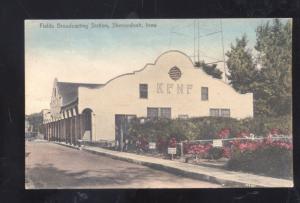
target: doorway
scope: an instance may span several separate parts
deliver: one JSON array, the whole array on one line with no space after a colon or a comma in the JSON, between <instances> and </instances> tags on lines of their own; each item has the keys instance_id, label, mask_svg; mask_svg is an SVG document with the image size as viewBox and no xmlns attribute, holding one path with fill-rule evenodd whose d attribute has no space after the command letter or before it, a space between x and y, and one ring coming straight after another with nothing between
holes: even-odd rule
<instances>
[{"instance_id":1,"label":"doorway","mask_svg":"<svg viewBox=\"0 0 300 203\"><path fill-rule=\"evenodd\" d=\"M87 109L83 110L82 114L83 126L82 125L83 129L83 139L89 139L89 141L92 141L92 110L90 109Z\"/></svg>"},{"instance_id":2,"label":"doorway","mask_svg":"<svg viewBox=\"0 0 300 203\"><path fill-rule=\"evenodd\" d=\"M124 114L116 114L115 117L115 133L116 149L120 151L123 151L127 140L128 143L129 136L129 132L128 134L129 129L129 125L132 119L136 118L136 115Z\"/></svg>"}]
</instances>

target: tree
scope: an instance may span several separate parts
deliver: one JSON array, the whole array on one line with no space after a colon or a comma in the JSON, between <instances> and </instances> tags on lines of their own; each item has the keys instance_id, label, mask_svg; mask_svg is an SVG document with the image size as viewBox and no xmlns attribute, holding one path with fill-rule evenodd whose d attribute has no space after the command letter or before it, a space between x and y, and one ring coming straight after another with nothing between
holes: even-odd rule
<instances>
[{"instance_id":1,"label":"tree","mask_svg":"<svg viewBox=\"0 0 300 203\"><path fill-rule=\"evenodd\" d=\"M211 75L213 78L222 79L222 74L224 73L217 68L217 64L210 64L212 65L207 64L203 61L199 62L195 62L195 67L200 68L206 73L209 75Z\"/></svg>"},{"instance_id":2,"label":"tree","mask_svg":"<svg viewBox=\"0 0 300 203\"><path fill-rule=\"evenodd\" d=\"M34 132L39 132L40 130L40 126L41 126L43 122L42 119L43 121L42 114L40 113L35 113L28 115L28 119L30 126L31 124L33 129L31 130Z\"/></svg>"},{"instance_id":3,"label":"tree","mask_svg":"<svg viewBox=\"0 0 300 203\"><path fill-rule=\"evenodd\" d=\"M254 94L254 115L273 116L277 116L290 115L291 111L292 91L292 77L291 73L292 63L292 27L291 20L284 24L280 20L276 19L271 22L268 22L257 27L256 32L256 44L255 49L257 53L255 61L253 55L247 47L247 39L245 35L240 39L236 39L235 45L231 45L231 50L226 53L227 58L227 65L229 72L228 78L233 88L242 93L251 92Z\"/></svg>"},{"instance_id":4,"label":"tree","mask_svg":"<svg viewBox=\"0 0 300 203\"><path fill-rule=\"evenodd\" d=\"M252 54L248 48L247 50L247 39L246 35L243 35L241 39L237 38L236 41L235 45L231 45L231 50L226 53L228 60L226 61L229 74L227 76L230 82L230 83L233 87L235 89L239 92L242 93L252 92L256 85L256 81L258 74L256 67L255 63L254 65Z\"/></svg>"},{"instance_id":5,"label":"tree","mask_svg":"<svg viewBox=\"0 0 300 203\"><path fill-rule=\"evenodd\" d=\"M261 66L260 74L261 78L261 83L257 97L265 101L270 115L276 116L290 114L291 112L292 90L292 73L291 75L292 67L292 24L289 20L285 25L278 19L274 19L272 23L268 22L259 26L256 30L257 38L257 42L255 48L258 52L258 62Z\"/></svg>"}]
</instances>

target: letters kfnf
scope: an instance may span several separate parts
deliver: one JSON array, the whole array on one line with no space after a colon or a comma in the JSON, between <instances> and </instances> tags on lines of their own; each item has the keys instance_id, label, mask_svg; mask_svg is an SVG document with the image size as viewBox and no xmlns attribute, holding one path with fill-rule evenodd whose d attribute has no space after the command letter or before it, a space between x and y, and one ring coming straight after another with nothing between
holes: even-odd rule
<instances>
[{"instance_id":1,"label":"letters kfnf","mask_svg":"<svg viewBox=\"0 0 300 203\"><path fill-rule=\"evenodd\" d=\"M168 84L161 83L157 83L157 88L156 90L157 94L190 94L191 90L192 90L193 86L192 84L180 84L166 83Z\"/></svg>"}]
</instances>

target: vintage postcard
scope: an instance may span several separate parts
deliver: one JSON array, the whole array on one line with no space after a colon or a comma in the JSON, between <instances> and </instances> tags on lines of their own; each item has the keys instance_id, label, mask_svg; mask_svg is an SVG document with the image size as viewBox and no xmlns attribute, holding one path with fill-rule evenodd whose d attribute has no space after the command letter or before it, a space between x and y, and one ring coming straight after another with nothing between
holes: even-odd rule
<instances>
[{"instance_id":1,"label":"vintage postcard","mask_svg":"<svg viewBox=\"0 0 300 203\"><path fill-rule=\"evenodd\" d=\"M292 74L292 19L287 18L271 19L146 19L108 20L25 20L25 105L26 109L25 132L25 164L25 189L122 188L208 188L243 187L293 187Z\"/></svg>"}]
</instances>

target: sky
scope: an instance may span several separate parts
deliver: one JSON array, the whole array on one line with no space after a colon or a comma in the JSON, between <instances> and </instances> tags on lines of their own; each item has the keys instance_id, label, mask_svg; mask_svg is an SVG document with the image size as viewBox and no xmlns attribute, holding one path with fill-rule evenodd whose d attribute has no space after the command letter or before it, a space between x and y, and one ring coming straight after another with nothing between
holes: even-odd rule
<instances>
[{"instance_id":1,"label":"sky","mask_svg":"<svg viewBox=\"0 0 300 203\"><path fill-rule=\"evenodd\" d=\"M164 52L170 50L179 50L187 54L194 60L194 49L198 54L198 43L199 45L199 58L207 63L218 61L223 61L223 53L221 27L223 31L223 41L225 54L230 48L231 44L234 44L236 38L240 38L245 33L248 39L248 48L255 53L254 47L256 40L255 30L257 26L273 19L189 19L141 20L129 19L127 20L25 20L25 113L28 114L39 112L43 109L49 109L54 78L61 82L104 83L115 76L143 68L148 63L153 63L158 56ZM140 23L143 27L123 27L131 23L136 24ZM217 67L223 71L224 69L224 62L219 62ZM113 27L114 23L124 25L121 27ZM288 19L280 19L284 22Z\"/></svg>"}]
</instances>

